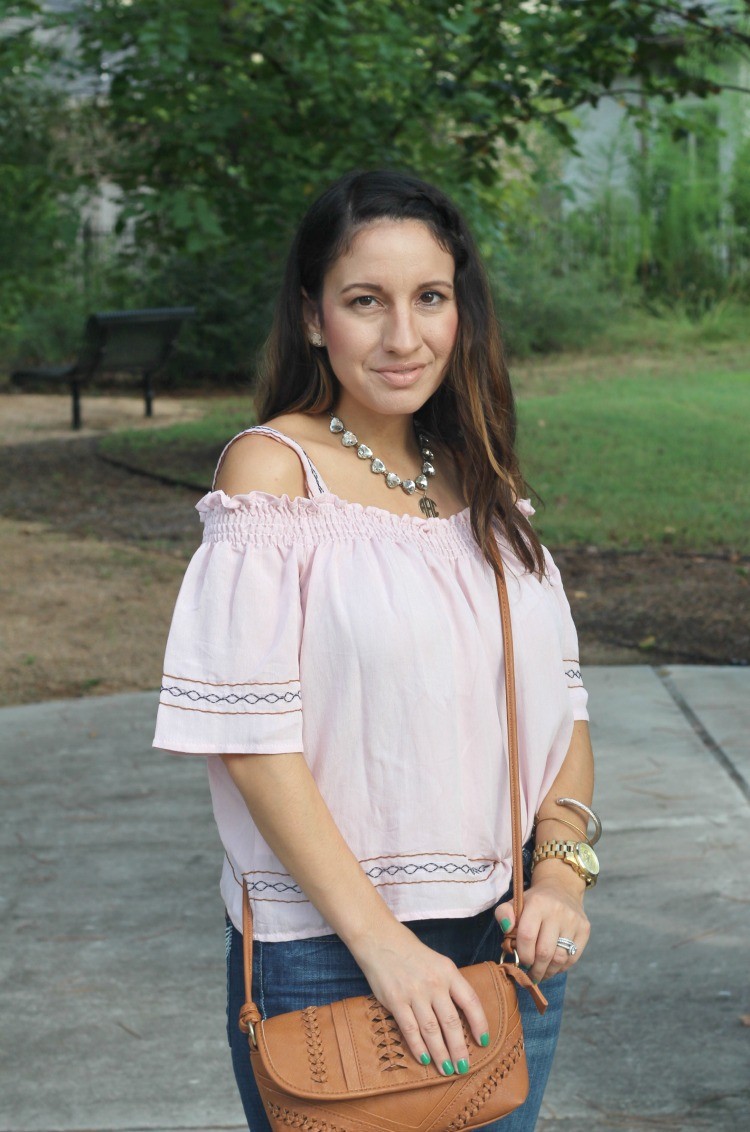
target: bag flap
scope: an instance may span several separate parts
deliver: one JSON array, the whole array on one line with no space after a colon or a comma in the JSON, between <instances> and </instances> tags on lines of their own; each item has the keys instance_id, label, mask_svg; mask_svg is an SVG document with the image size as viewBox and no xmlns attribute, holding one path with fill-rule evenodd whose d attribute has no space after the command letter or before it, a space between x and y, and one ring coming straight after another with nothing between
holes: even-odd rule
<instances>
[{"instance_id":1,"label":"bag flap","mask_svg":"<svg viewBox=\"0 0 750 1132\"><path fill-rule=\"evenodd\" d=\"M258 1049L252 1053L254 1068L287 1093L309 1100L339 1100L378 1095L382 1092L445 1084L447 1080L433 1064L423 1066L412 1056L391 1014L372 996L345 999L323 1007L311 1007L262 1021L256 1029ZM487 962L460 969L480 998L487 1017L490 1040L488 1047L478 1047L462 1015L462 1022L470 1054L470 1077L511 1048L520 1036L520 1017L515 986L504 965Z\"/></svg>"}]
</instances>

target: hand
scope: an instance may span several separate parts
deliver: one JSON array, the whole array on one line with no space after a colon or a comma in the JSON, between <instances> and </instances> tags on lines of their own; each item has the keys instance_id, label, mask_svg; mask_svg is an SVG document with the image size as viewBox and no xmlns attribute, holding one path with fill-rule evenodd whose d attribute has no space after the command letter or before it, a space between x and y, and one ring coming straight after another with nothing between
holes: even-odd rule
<instances>
[{"instance_id":1,"label":"hand","mask_svg":"<svg viewBox=\"0 0 750 1132\"><path fill-rule=\"evenodd\" d=\"M488 1023L479 998L453 961L425 945L403 924L395 921L388 932L358 947L355 956L375 996L393 1016L411 1052L418 1061L426 1065L431 1058L443 1076L467 1072L470 1064L470 1052L465 1041L459 1010L464 1014L470 1030L478 1046L488 1044Z\"/></svg>"},{"instance_id":2,"label":"hand","mask_svg":"<svg viewBox=\"0 0 750 1132\"><path fill-rule=\"evenodd\" d=\"M590 925L583 909L583 898L585 883L568 865L560 861L544 861L535 866L531 887L524 893L524 907L518 927L516 946L520 961L528 969L531 979L537 983L571 967L579 961L589 939ZM494 913L506 932L511 931L514 923L513 905L509 902L499 906ZM577 949L575 957L556 945L559 937L566 937L575 943Z\"/></svg>"}]
</instances>

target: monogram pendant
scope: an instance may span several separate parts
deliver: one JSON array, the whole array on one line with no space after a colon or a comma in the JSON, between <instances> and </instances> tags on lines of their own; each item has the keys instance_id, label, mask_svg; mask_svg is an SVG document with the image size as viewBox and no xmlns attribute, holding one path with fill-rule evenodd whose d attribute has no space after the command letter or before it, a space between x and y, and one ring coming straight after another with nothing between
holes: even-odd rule
<instances>
[{"instance_id":1,"label":"monogram pendant","mask_svg":"<svg viewBox=\"0 0 750 1132\"><path fill-rule=\"evenodd\" d=\"M419 505L421 510L426 516L431 518L438 517L438 511L434 501L427 496L423 496L420 500Z\"/></svg>"}]
</instances>

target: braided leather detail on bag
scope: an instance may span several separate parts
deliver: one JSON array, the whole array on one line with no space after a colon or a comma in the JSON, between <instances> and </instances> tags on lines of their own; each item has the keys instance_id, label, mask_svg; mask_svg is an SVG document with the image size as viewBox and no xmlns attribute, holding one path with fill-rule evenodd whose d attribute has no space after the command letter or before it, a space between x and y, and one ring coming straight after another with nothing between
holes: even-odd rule
<instances>
[{"instance_id":1,"label":"braided leather detail on bag","mask_svg":"<svg viewBox=\"0 0 750 1132\"><path fill-rule=\"evenodd\" d=\"M402 1037L394 1018L374 996L369 996L367 1007L373 1029L373 1039L377 1049L381 1071L385 1072L393 1070L406 1068Z\"/></svg>"},{"instance_id":2,"label":"braided leather detail on bag","mask_svg":"<svg viewBox=\"0 0 750 1132\"><path fill-rule=\"evenodd\" d=\"M273 1102L269 1102L267 1107L271 1117L287 1127L299 1129L303 1132L346 1132L346 1130L336 1125L310 1117L296 1111L281 1107Z\"/></svg>"},{"instance_id":3,"label":"braided leather detail on bag","mask_svg":"<svg viewBox=\"0 0 750 1132\"><path fill-rule=\"evenodd\" d=\"M305 1034L311 1078L317 1083L327 1083L327 1076L323 1044L320 1032L316 1008L313 1005L302 1010L302 1018Z\"/></svg>"},{"instance_id":4,"label":"braided leather detail on bag","mask_svg":"<svg viewBox=\"0 0 750 1132\"><path fill-rule=\"evenodd\" d=\"M470 1120L475 1117L497 1089L501 1082L511 1071L519 1059L524 1049L524 1042L522 1037L511 1050L501 1063L494 1067L492 1071L485 1076L474 1095L469 1099L463 1110L447 1127L446 1132L459 1132L464 1129Z\"/></svg>"}]
</instances>

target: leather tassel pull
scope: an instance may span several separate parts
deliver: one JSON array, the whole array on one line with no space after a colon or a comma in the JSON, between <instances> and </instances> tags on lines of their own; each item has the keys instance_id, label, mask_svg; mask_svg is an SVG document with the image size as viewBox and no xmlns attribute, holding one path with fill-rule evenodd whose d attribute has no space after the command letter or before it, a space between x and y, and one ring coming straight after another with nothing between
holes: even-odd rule
<instances>
[{"instance_id":1,"label":"leather tassel pull","mask_svg":"<svg viewBox=\"0 0 750 1132\"><path fill-rule=\"evenodd\" d=\"M520 986L524 987L530 994L534 1002L539 1013L543 1015L547 1009L548 1003L546 998L540 989L530 978L526 972L519 967L511 963L507 963L502 965L505 972L510 977Z\"/></svg>"}]
</instances>

